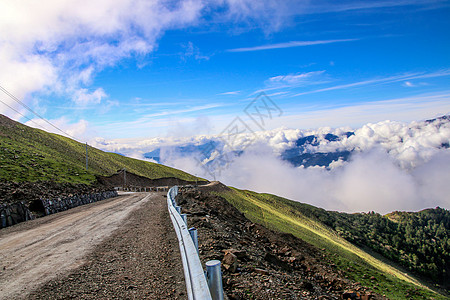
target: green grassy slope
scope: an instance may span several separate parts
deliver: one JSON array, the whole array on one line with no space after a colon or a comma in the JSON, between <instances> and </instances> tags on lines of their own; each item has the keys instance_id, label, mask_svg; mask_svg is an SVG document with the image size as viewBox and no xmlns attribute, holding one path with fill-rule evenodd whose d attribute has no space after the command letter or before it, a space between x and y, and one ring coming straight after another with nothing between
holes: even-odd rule
<instances>
[{"instance_id":1,"label":"green grassy slope","mask_svg":"<svg viewBox=\"0 0 450 300\"><path fill-rule=\"evenodd\" d=\"M355 246L341 237L333 230L319 222L302 214L302 210L310 210L319 209L312 206L292 201L276 196L268 194L260 194L255 192L233 189L227 192L215 192L220 196L224 197L231 204L245 214L247 218L268 228L283 232L290 233L318 247L330 259L347 274L349 278L360 282L366 286L370 287L376 292L386 295L392 299L448 299L424 287L419 281L388 263Z\"/></svg>"},{"instance_id":2,"label":"green grassy slope","mask_svg":"<svg viewBox=\"0 0 450 300\"><path fill-rule=\"evenodd\" d=\"M302 210L303 214L320 221L338 232L341 237L354 244L370 248L374 251L433 282L441 284L445 288L450 290L450 211L442 208L427 209L417 212L394 212L384 216L374 212L349 214L329 211L310 211Z\"/></svg>"},{"instance_id":3,"label":"green grassy slope","mask_svg":"<svg viewBox=\"0 0 450 300\"><path fill-rule=\"evenodd\" d=\"M0 178L9 181L21 182L25 181L50 180L60 182L82 183L89 184L96 182L95 175L109 176L124 168L129 172L152 179L168 177L175 177L180 179L194 181L196 177L179 170L158 164L125 157L118 154L105 152L89 146L89 170L85 171L85 145L68 138L23 125L0 115Z\"/></svg>"}]
</instances>

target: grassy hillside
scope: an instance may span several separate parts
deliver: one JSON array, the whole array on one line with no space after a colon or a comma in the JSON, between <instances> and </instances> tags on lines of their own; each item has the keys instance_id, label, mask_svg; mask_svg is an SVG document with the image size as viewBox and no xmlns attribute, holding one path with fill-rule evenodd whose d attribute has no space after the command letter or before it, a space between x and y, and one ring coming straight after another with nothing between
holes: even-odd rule
<instances>
[{"instance_id":1,"label":"grassy hillside","mask_svg":"<svg viewBox=\"0 0 450 300\"><path fill-rule=\"evenodd\" d=\"M424 287L419 281L385 261L379 256L371 254L355 246L340 236L333 230L321 222L302 213L303 210L313 210L318 209L312 206L292 201L272 195L234 189L230 191L215 192L241 211L252 221L263 225L268 228L292 234L323 250L323 254L333 261L336 265L346 272L349 278L360 282L364 285L370 287L376 292L386 295L392 299L448 299Z\"/></svg>"},{"instance_id":2,"label":"grassy hillside","mask_svg":"<svg viewBox=\"0 0 450 300\"><path fill-rule=\"evenodd\" d=\"M366 246L387 258L397 263L419 275L441 284L446 288L450 288L450 211L438 207L417 212L395 212L385 216L373 212L352 214L323 211L308 211L302 210L303 214L320 220L325 224L336 231L347 240L359 246Z\"/></svg>"},{"instance_id":3,"label":"grassy hillside","mask_svg":"<svg viewBox=\"0 0 450 300\"><path fill-rule=\"evenodd\" d=\"M124 168L129 172L152 179L168 177L174 177L186 180L195 180L194 176L179 170L158 164L125 157L118 154L105 152L89 146L89 167L87 172L85 168L85 145L65 137L29 127L11 120L0 114L0 179L17 182L32 181L49 181L91 184L96 181L95 175L109 176Z\"/></svg>"}]
</instances>

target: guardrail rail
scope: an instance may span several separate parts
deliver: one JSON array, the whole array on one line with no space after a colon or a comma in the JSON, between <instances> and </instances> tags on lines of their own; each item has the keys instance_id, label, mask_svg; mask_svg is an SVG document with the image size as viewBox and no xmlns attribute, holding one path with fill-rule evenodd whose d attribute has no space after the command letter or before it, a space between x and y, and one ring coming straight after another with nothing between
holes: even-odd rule
<instances>
[{"instance_id":1,"label":"guardrail rail","mask_svg":"<svg viewBox=\"0 0 450 300\"><path fill-rule=\"evenodd\" d=\"M168 191L167 198L169 214L176 232L179 243L183 266L186 284L188 299L198 300L202 299L209 300L223 299L223 289L221 292L222 296L217 297L215 291L210 289L198 254L198 250L194 242L187 227L187 223L180 214L180 207L176 205L175 198L178 192L178 187L174 186ZM220 260L219 263L219 274L220 272ZM220 286L222 283L220 277Z\"/></svg>"}]
</instances>

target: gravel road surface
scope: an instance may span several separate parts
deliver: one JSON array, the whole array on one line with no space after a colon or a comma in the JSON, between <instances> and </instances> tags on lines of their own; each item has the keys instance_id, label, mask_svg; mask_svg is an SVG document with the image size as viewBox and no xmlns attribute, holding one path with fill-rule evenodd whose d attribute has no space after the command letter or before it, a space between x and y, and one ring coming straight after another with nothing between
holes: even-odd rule
<instances>
[{"instance_id":1,"label":"gravel road surface","mask_svg":"<svg viewBox=\"0 0 450 300\"><path fill-rule=\"evenodd\" d=\"M107 299L159 298L163 295L169 298L184 298L184 281L177 241L167 212L166 201L162 193L134 193L79 207L60 213L20 224L0 231L0 299L65 299L69 298L88 299L109 298Z\"/></svg>"}]
</instances>

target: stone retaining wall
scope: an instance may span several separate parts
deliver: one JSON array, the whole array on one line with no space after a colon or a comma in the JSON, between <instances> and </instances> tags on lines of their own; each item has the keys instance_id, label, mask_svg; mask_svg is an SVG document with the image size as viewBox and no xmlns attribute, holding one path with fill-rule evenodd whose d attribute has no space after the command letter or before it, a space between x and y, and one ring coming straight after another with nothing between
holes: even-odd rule
<instances>
[{"instance_id":1,"label":"stone retaining wall","mask_svg":"<svg viewBox=\"0 0 450 300\"><path fill-rule=\"evenodd\" d=\"M23 201L19 203L9 204L0 204L0 228L4 228L27 220L34 219L33 215L27 206Z\"/></svg>"},{"instance_id":2,"label":"stone retaining wall","mask_svg":"<svg viewBox=\"0 0 450 300\"><path fill-rule=\"evenodd\" d=\"M43 199L34 201L28 205L23 202L11 204L0 204L0 228L4 228L22 222L44 215L49 215L54 213L63 211L82 205L99 201L118 196L117 191L108 191L84 195L78 195L66 198L48 199Z\"/></svg>"},{"instance_id":3,"label":"stone retaining wall","mask_svg":"<svg viewBox=\"0 0 450 300\"><path fill-rule=\"evenodd\" d=\"M51 200L47 199L41 200L44 208L45 215L49 215L55 213L63 211L79 206L99 201L118 196L117 191L108 191L104 192L86 195L74 196L66 198L59 198L55 200Z\"/></svg>"}]
</instances>

